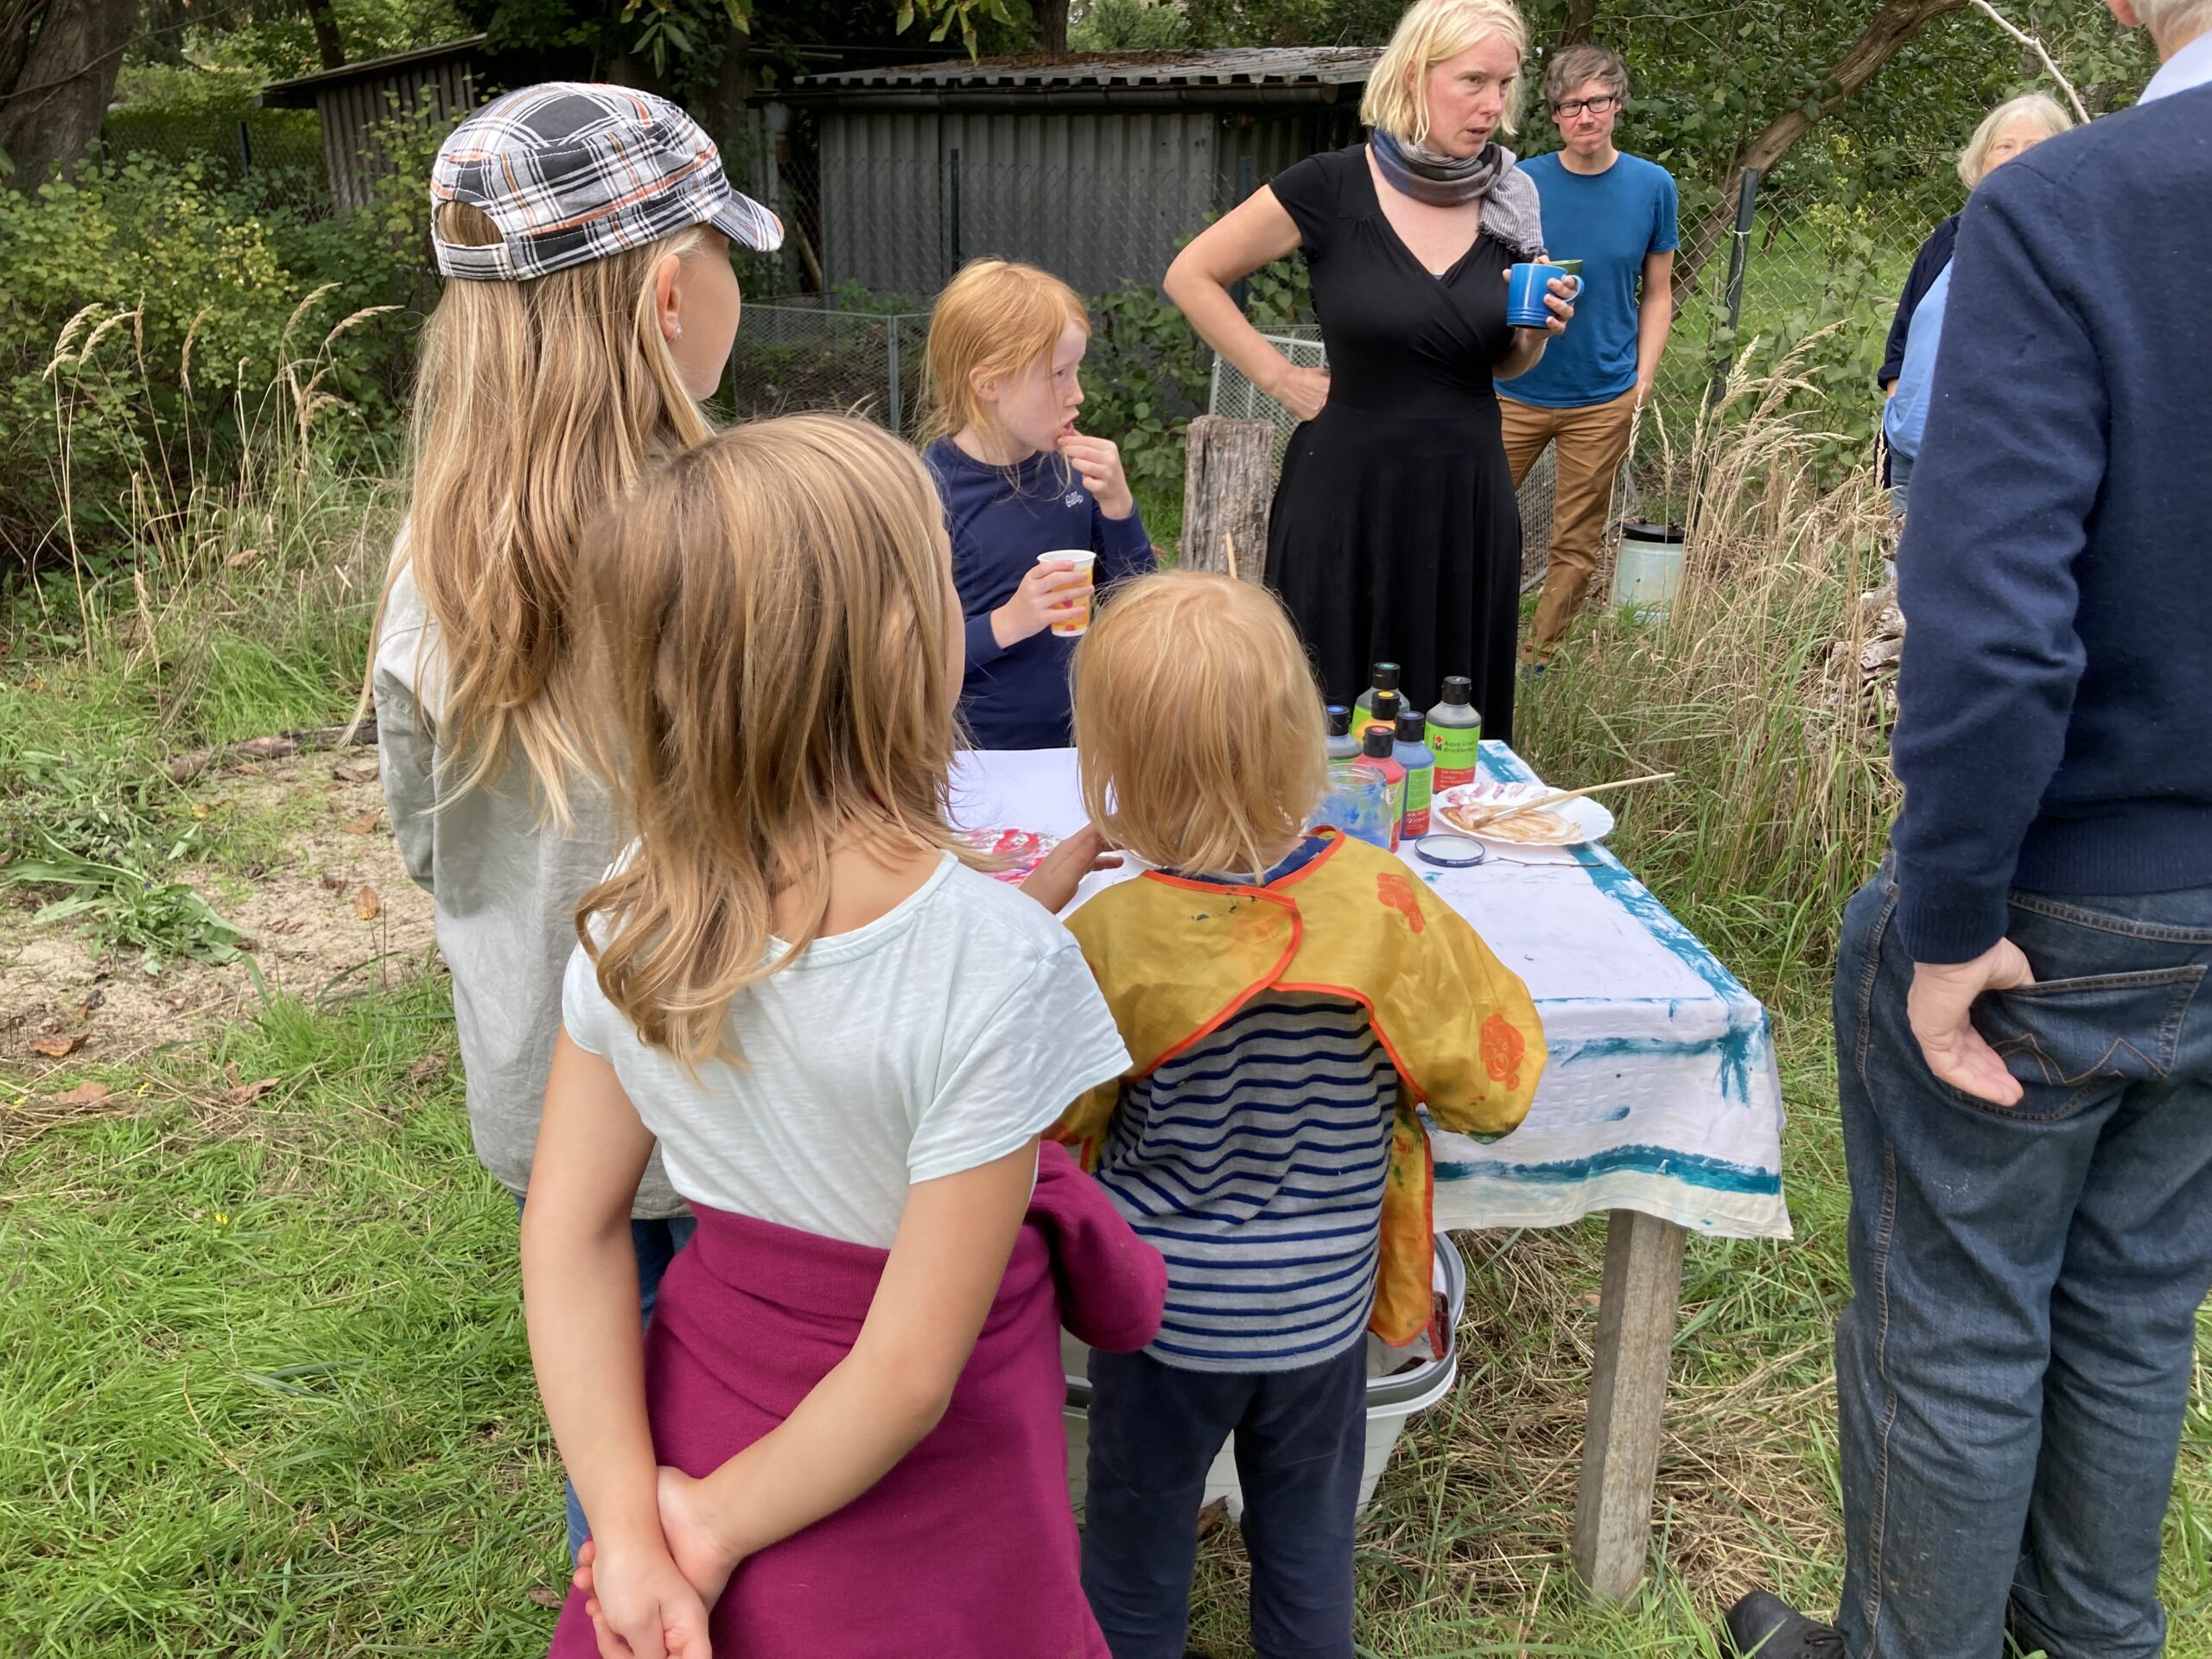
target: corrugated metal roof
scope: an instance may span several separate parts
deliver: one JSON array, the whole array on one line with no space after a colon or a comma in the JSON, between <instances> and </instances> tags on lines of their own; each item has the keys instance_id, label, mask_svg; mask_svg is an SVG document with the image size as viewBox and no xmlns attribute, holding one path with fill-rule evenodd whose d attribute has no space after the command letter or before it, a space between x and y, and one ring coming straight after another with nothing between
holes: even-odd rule
<instances>
[{"instance_id":1,"label":"corrugated metal roof","mask_svg":"<svg viewBox=\"0 0 2212 1659\"><path fill-rule=\"evenodd\" d=\"M915 91L1026 86L1076 87L1103 86L1340 85L1365 83L1383 48L1370 47L1166 51L1056 56L1039 54L875 67L799 78L795 89L861 88Z\"/></svg>"},{"instance_id":2,"label":"corrugated metal roof","mask_svg":"<svg viewBox=\"0 0 2212 1659\"><path fill-rule=\"evenodd\" d=\"M346 84L381 77L413 66L425 66L474 54L488 37L481 33L427 47L352 63L339 67L270 84L263 89L257 100L264 107L313 107L316 95Z\"/></svg>"}]
</instances>

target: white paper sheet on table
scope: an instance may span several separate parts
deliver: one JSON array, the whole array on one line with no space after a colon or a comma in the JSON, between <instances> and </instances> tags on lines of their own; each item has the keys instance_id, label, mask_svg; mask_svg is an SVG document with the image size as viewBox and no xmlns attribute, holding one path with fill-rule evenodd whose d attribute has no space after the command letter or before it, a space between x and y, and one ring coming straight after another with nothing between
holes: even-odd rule
<instances>
[{"instance_id":1,"label":"white paper sheet on table","mask_svg":"<svg viewBox=\"0 0 2212 1659\"><path fill-rule=\"evenodd\" d=\"M1766 1012L1604 847L1571 849L1493 849L1489 861L1469 870L1440 870L1408 858L1409 868L1474 925L1495 952L1525 979L1543 1021L1549 1060L1528 1119L1514 1134L1491 1143L1435 1133L1437 1227L1557 1226L1614 1207L1643 1211L1710 1236L1789 1236L1780 1176L1781 1098ZM964 753L954 775L953 819L967 828L1014 826L1065 836L1084 823L1072 750ZM1531 781L1535 774L1504 745L1484 743L1484 776ZM1090 876L1076 901L1133 873Z\"/></svg>"}]
</instances>

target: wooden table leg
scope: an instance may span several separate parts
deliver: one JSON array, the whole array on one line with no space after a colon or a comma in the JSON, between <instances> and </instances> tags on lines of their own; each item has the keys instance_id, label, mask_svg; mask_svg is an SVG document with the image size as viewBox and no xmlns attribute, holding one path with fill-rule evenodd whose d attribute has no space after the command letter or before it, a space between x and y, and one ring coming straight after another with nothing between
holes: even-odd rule
<instances>
[{"instance_id":1,"label":"wooden table leg","mask_svg":"<svg viewBox=\"0 0 2212 1659\"><path fill-rule=\"evenodd\" d=\"M1637 1211L1611 1211L1573 1549L1576 1572L1591 1593L1619 1600L1631 1595L1643 1574L1673 1338L1678 1319L1685 1232L1679 1225Z\"/></svg>"}]
</instances>

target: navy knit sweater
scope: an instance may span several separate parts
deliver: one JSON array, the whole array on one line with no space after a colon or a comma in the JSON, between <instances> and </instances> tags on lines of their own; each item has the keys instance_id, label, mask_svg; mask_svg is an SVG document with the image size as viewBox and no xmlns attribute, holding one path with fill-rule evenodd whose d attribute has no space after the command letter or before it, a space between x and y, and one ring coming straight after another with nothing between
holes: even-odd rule
<instances>
[{"instance_id":1,"label":"navy knit sweater","mask_svg":"<svg viewBox=\"0 0 2212 1659\"><path fill-rule=\"evenodd\" d=\"M1954 963L1980 955L2005 933L2007 888L2088 894L2153 893L2212 884L2212 86L2145 104L2050 140L1985 179L1962 216L1927 430L1898 565L1906 631L1893 757L1907 797L1891 839L1898 861L1901 938L1916 961Z\"/></svg>"},{"instance_id":2,"label":"navy knit sweater","mask_svg":"<svg viewBox=\"0 0 2212 1659\"><path fill-rule=\"evenodd\" d=\"M1122 520L1107 519L1081 480L1057 453L1041 453L1012 468L989 465L969 457L947 437L931 442L923 454L944 504L952 547L954 577L966 620L966 669L960 710L976 748L1029 749L1071 745L1069 667L1077 640L1045 631L1007 647L998 645L989 613L1007 601L1041 554L1058 550L1090 550L1098 556L1092 575L1096 589L1155 567L1148 537L1136 511Z\"/></svg>"}]
</instances>

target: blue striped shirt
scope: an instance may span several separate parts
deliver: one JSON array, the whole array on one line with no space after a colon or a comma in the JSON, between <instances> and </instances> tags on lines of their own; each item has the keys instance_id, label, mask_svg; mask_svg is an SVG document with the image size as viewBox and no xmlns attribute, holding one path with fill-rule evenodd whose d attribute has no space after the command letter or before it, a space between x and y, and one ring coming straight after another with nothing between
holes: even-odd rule
<instances>
[{"instance_id":1,"label":"blue striped shirt","mask_svg":"<svg viewBox=\"0 0 2212 1659\"><path fill-rule=\"evenodd\" d=\"M1328 995L1274 994L1256 999L1195 1047L1123 1088L1096 1176L1136 1232L1162 1253L1170 1284L1160 1336L1147 1351L1166 1364L1206 1371L1283 1371L1322 1363L1360 1340L1371 1312L1379 1258L1379 1224L1398 1077L1360 1005Z\"/></svg>"}]
</instances>

